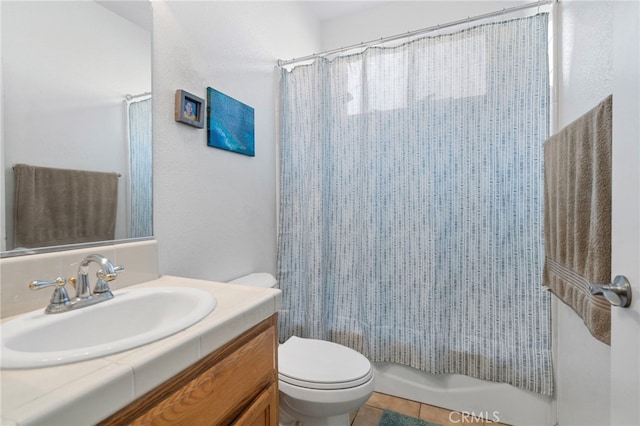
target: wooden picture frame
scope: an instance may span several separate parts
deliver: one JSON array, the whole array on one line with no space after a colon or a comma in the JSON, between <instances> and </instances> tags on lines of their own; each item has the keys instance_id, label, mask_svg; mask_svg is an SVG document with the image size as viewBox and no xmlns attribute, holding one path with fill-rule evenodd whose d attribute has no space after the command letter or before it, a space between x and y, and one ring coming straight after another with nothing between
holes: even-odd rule
<instances>
[{"instance_id":1,"label":"wooden picture frame","mask_svg":"<svg viewBox=\"0 0 640 426\"><path fill-rule=\"evenodd\" d=\"M175 121L187 124L199 128L204 128L204 120L206 111L205 104L205 100L201 98L183 90L177 90L175 96Z\"/></svg>"}]
</instances>

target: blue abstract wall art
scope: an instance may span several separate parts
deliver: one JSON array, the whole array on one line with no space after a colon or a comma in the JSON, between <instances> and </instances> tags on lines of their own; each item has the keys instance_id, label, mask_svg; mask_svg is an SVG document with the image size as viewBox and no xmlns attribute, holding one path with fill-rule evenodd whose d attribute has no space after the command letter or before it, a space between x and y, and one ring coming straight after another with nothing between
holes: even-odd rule
<instances>
[{"instance_id":1,"label":"blue abstract wall art","mask_svg":"<svg viewBox=\"0 0 640 426\"><path fill-rule=\"evenodd\" d=\"M254 108L236 100L208 86L207 91L207 145L213 147L239 153L250 156L255 156L254 142L255 138L254 123Z\"/></svg>"}]
</instances>

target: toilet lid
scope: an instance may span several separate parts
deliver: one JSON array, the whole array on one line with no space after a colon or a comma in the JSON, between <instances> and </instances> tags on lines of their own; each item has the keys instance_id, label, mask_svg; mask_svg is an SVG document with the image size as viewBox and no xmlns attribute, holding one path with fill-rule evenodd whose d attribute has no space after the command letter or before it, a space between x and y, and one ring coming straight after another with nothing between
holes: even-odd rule
<instances>
[{"instance_id":1,"label":"toilet lid","mask_svg":"<svg viewBox=\"0 0 640 426\"><path fill-rule=\"evenodd\" d=\"M271 288L275 287L276 281L275 277L268 273L250 273L252 274L245 275L231 281L228 283L243 285L258 287Z\"/></svg>"},{"instance_id":2,"label":"toilet lid","mask_svg":"<svg viewBox=\"0 0 640 426\"><path fill-rule=\"evenodd\" d=\"M338 344L321 340L301 338L294 336L278 347L279 379L293 385L316 389L344 389L358 386L370 380L373 374L369 360L361 354L354 350Z\"/></svg>"}]
</instances>

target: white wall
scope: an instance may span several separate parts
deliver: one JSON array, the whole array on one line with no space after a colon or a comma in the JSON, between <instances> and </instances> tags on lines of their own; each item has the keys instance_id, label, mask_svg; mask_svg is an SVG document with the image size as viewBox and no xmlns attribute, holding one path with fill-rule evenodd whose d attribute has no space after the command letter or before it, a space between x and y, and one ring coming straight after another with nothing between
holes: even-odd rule
<instances>
[{"instance_id":1,"label":"white wall","mask_svg":"<svg viewBox=\"0 0 640 426\"><path fill-rule=\"evenodd\" d=\"M224 281L255 271L276 272L276 110L275 67L277 59L303 55L319 49L317 22L307 19L295 2L198 2L154 1L153 76L154 98L153 108L154 166L154 234L159 241L160 273ZM223 92L255 109L255 158L207 147L207 130L174 122L174 94L178 88L205 99L208 86Z\"/></svg>"},{"instance_id":2,"label":"white wall","mask_svg":"<svg viewBox=\"0 0 640 426\"><path fill-rule=\"evenodd\" d=\"M354 14L325 21L322 26L322 50L328 50L348 46L429 27L456 21L470 17L477 16L528 3L527 1L510 0L502 1L440 1L423 0L419 1L392 1Z\"/></svg>"},{"instance_id":3,"label":"white wall","mask_svg":"<svg viewBox=\"0 0 640 426\"><path fill-rule=\"evenodd\" d=\"M561 25L559 39L561 57L559 75L559 91L558 130L588 111L613 91L613 2L562 1L559 5L559 21ZM557 302L557 314L554 318L556 353L555 367L556 377L558 421L559 425L609 425L610 413L610 347L592 337L577 314L562 302Z\"/></svg>"},{"instance_id":4,"label":"white wall","mask_svg":"<svg viewBox=\"0 0 640 426\"><path fill-rule=\"evenodd\" d=\"M3 142L3 177L7 187L2 207L7 228L2 235L9 240L8 249L12 246L13 174L11 166L17 163L25 163L34 165L121 173L124 177L120 181L116 238L126 237L125 205L127 166L125 95L150 91L151 38L148 32L93 2L57 2L1 2L2 16Z\"/></svg>"}]
</instances>

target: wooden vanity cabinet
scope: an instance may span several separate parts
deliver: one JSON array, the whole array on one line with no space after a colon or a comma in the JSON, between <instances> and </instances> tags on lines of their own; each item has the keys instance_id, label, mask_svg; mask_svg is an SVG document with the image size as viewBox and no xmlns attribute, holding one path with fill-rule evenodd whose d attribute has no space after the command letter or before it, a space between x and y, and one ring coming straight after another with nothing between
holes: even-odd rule
<instances>
[{"instance_id":1,"label":"wooden vanity cabinet","mask_svg":"<svg viewBox=\"0 0 640 426\"><path fill-rule=\"evenodd\" d=\"M212 426L223 425L278 426L277 328L277 313L262 322L227 344L103 421L99 425L165 425Z\"/></svg>"}]
</instances>

